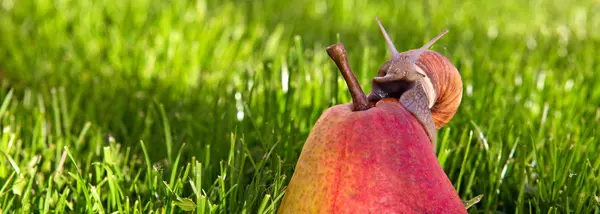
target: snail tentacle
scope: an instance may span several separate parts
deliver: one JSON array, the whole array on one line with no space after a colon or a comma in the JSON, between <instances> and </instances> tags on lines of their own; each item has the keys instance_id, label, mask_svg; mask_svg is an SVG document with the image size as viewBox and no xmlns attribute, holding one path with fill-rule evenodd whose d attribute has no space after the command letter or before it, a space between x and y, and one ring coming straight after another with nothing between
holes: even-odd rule
<instances>
[{"instance_id":1,"label":"snail tentacle","mask_svg":"<svg viewBox=\"0 0 600 214\"><path fill-rule=\"evenodd\" d=\"M455 66L447 58L436 52L428 49L443 36L449 32L445 30L420 48L398 53L388 34L377 17L377 22L392 56L390 60L386 61L381 67L378 73L378 77L372 78L372 90L367 99L372 102L388 97L398 98L400 103L418 119L429 134L433 144L435 145L435 141L436 131L449 122L456 112L461 101L462 97L462 81L459 73Z\"/></svg>"}]
</instances>

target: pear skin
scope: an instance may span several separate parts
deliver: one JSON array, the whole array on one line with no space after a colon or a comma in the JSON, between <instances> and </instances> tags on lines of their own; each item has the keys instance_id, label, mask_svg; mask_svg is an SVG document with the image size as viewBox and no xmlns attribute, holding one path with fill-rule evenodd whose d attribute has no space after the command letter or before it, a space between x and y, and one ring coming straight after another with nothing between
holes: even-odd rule
<instances>
[{"instance_id":1,"label":"pear skin","mask_svg":"<svg viewBox=\"0 0 600 214\"><path fill-rule=\"evenodd\" d=\"M376 103L374 107L361 111L353 111L351 104L336 105L325 111L314 126L303 148L292 177L278 211L279 214L293 213L463 213L467 212L455 189L438 162L433 146L424 128L410 112L396 100L383 100Z\"/></svg>"}]
</instances>

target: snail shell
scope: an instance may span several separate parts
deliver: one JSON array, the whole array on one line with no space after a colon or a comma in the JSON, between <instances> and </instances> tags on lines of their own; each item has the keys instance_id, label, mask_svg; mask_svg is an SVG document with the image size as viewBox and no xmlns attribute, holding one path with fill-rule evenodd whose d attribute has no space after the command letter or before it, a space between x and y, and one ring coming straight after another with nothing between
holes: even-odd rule
<instances>
[{"instance_id":1,"label":"snail shell","mask_svg":"<svg viewBox=\"0 0 600 214\"><path fill-rule=\"evenodd\" d=\"M391 59L385 62L380 69L377 77L373 78L373 90L367 99L374 101L387 97L398 97L408 110L412 112L420 121L424 125L433 141L435 141L435 129L439 129L448 123L456 112L461 102L462 96L462 82L461 77L456 67L452 64L450 60L435 51L428 50L435 42L448 32L448 29L438 35L420 48L399 53L378 18L377 21L391 53Z\"/></svg>"},{"instance_id":2,"label":"snail shell","mask_svg":"<svg viewBox=\"0 0 600 214\"><path fill-rule=\"evenodd\" d=\"M428 102L435 125L436 129L439 129L448 123L455 114L462 100L463 85L460 73L450 60L435 51L428 50L423 52L415 64L418 72L424 72L426 75L423 82L423 86L427 95ZM400 53L409 55L413 54L417 49Z\"/></svg>"}]
</instances>

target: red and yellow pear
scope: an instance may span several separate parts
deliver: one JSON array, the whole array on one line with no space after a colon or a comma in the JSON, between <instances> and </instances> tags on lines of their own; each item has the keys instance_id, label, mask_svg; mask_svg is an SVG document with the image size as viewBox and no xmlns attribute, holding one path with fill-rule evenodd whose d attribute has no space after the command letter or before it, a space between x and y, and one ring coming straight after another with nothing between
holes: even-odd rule
<instances>
[{"instance_id":1,"label":"red and yellow pear","mask_svg":"<svg viewBox=\"0 0 600 214\"><path fill-rule=\"evenodd\" d=\"M296 167L277 213L466 213L466 209L449 179L439 164L435 152L436 131L452 118L460 103L462 92L462 82L456 68L444 57L436 52L427 50L432 44L447 32L447 30L421 48L400 54L395 48L384 29L379 23L393 57L382 65L377 77L372 80L372 90L369 96L365 95L348 65L346 52L342 44L333 45L327 48L328 53L340 70L346 81L352 96L352 102L334 106L326 110L317 121L304 145Z\"/></svg>"}]
</instances>

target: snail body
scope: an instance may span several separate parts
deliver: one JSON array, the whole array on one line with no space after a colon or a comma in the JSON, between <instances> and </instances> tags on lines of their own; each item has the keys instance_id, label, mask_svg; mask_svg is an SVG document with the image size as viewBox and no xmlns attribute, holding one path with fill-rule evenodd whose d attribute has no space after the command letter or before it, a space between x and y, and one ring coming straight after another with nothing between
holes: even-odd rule
<instances>
[{"instance_id":1,"label":"snail body","mask_svg":"<svg viewBox=\"0 0 600 214\"><path fill-rule=\"evenodd\" d=\"M446 30L437 36L419 49L415 49L399 53L396 49L379 19L377 21L391 53L391 58L382 65L379 70L378 76L373 78L372 83L372 90L368 97L369 102L376 102L381 99L390 97L397 98L402 105L416 117L426 130L433 144L435 145L436 139L436 132L450 121L456 112L461 102L462 96L462 82L460 74L457 69L449 59L438 53L427 49L449 31Z\"/></svg>"}]
</instances>

